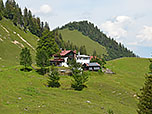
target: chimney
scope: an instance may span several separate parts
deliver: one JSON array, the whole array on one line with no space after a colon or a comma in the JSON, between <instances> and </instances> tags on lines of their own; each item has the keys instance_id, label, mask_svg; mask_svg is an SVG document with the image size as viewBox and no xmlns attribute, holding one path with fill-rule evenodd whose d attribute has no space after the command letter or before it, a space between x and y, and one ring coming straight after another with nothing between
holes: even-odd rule
<instances>
[{"instance_id":1,"label":"chimney","mask_svg":"<svg viewBox=\"0 0 152 114\"><path fill-rule=\"evenodd\" d=\"M64 49L64 52L66 52L66 49Z\"/></svg>"}]
</instances>

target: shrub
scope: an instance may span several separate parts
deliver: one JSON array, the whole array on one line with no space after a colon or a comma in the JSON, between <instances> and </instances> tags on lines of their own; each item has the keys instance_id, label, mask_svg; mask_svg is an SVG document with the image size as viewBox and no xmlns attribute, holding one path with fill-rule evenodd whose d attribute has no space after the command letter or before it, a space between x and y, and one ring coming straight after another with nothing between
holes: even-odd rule
<instances>
[{"instance_id":1,"label":"shrub","mask_svg":"<svg viewBox=\"0 0 152 114\"><path fill-rule=\"evenodd\" d=\"M108 114L114 114L113 110L109 109L108 112Z\"/></svg>"}]
</instances>

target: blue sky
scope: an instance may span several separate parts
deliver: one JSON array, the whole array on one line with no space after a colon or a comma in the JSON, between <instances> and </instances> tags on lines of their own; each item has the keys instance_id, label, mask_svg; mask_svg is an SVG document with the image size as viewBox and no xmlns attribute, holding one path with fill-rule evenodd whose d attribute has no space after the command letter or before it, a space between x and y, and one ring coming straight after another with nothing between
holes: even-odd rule
<instances>
[{"instance_id":1,"label":"blue sky","mask_svg":"<svg viewBox=\"0 0 152 114\"><path fill-rule=\"evenodd\" d=\"M40 17L43 21L47 21L52 29L70 22L74 21L87 20L93 23L98 26L101 30L102 31L107 34L107 36L111 37L122 43L127 47L133 51L138 55L142 57L151 57L152 50L152 10L151 3L152 5L152 0L16 0L16 1L22 8L27 7L27 8L32 10L33 14Z\"/></svg>"}]
</instances>

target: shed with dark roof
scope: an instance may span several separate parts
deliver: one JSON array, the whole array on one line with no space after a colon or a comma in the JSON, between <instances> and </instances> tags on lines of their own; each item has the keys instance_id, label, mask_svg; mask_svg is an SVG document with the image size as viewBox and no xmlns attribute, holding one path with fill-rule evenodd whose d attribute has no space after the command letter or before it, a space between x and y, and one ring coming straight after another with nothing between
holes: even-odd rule
<instances>
[{"instance_id":1,"label":"shed with dark roof","mask_svg":"<svg viewBox=\"0 0 152 114\"><path fill-rule=\"evenodd\" d=\"M97 71L101 69L101 68L100 64L96 63L85 63L84 65L83 63L84 70L95 71Z\"/></svg>"}]
</instances>

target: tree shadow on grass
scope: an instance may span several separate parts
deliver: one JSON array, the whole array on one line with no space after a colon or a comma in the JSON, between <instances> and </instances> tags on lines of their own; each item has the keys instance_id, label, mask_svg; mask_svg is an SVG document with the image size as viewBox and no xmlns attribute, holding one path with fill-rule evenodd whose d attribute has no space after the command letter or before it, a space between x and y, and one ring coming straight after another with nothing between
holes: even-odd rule
<instances>
[{"instance_id":1,"label":"tree shadow on grass","mask_svg":"<svg viewBox=\"0 0 152 114\"><path fill-rule=\"evenodd\" d=\"M48 71L49 73L49 68L42 68L40 69L36 69L36 72L41 75L43 75L47 73Z\"/></svg>"},{"instance_id":2,"label":"tree shadow on grass","mask_svg":"<svg viewBox=\"0 0 152 114\"><path fill-rule=\"evenodd\" d=\"M28 72L32 71L32 68L21 68L20 71Z\"/></svg>"}]
</instances>

